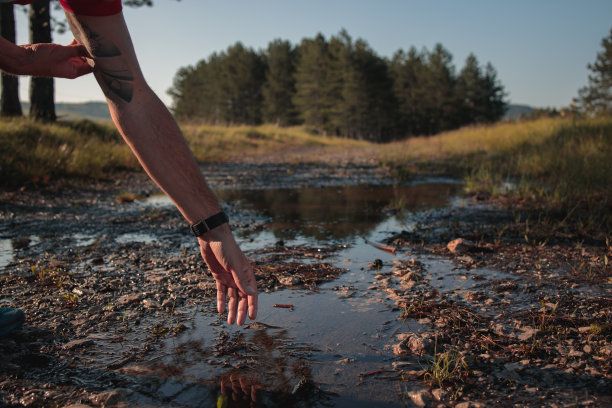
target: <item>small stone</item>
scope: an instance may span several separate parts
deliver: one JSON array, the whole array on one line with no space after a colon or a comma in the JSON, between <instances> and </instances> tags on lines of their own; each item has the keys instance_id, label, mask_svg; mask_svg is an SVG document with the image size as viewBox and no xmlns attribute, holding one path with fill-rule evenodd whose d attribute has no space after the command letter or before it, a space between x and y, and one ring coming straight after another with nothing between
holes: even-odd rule
<instances>
[{"instance_id":1,"label":"small stone","mask_svg":"<svg viewBox=\"0 0 612 408\"><path fill-rule=\"evenodd\" d=\"M136 294L127 294L122 296L118 299L118 303L121 305L126 305L139 302L141 298L140 299L140 295Z\"/></svg>"},{"instance_id":2,"label":"small stone","mask_svg":"<svg viewBox=\"0 0 612 408\"><path fill-rule=\"evenodd\" d=\"M152 299L146 299L143 301L143 305L148 309L155 309L159 307L159 303L156 301Z\"/></svg>"},{"instance_id":3,"label":"small stone","mask_svg":"<svg viewBox=\"0 0 612 408\"><path fill-rule=\"evenodd\" d=\"M117 389L115 390L109 391L98 394L92 395L89 400L94 404L100 406L110 406L118 404L121 400L126 398L132 391L125 389Z\"/></svg>"},{"instance_id":4,"label":"small stone","mask_svg":"<svg viewBox=\"0 0 612 408\"><path fill-rule=\"evenodd\" d=\"M523 331L517 336L519 340L524 341L531 339L533 336L537 334L538 330L532 328L532 327L527 326L520 329Z\"/></svg>"},{"instance_id":5,"label":"small stone","mask_svg":"<svg viewBox=\"0 0 612 408\"><path fill-rule=\"evenodd\" d=\"M583 351L590 354L592 351L592 347L588 344L583 347Z\"/></svg>"},{"instance_id":6,"label":"small stone","mask_svg":"<svg viewBox=\"0 0 612 408\"><path fill-rule=\"evenodd\" d=\"M474 247L474 245L471 241L461 238L459 238L452 241L447 244L447 249L453 254L459 254L464 253L470 250Z\"/></svg>"},{"instance_id":7,"label":"small stone","mask_svg":"<svg viewBox=\"0 0 612 408\"><path fill-rule=\"evenodd\" d=\"M301 283L301 281L298 277L294 276L277 276L277 278L280 284L284 286L289 287L297 285Z\"/></svg>"},{"instance_id":8,"label":"small stone","mask_svg":"<svg viewBox=\"0 0 612 408\"><path fill-rule=\"evenodd\" d=\"M464 401L466 402L462 402L455 405L455 408L470 408L471 405L469 401Z\"/></svg>"},{"instance_id":9,"label":"small stone","mask_svg":"<svg viewBox=\"0 0 612 408\"><path fill-rule=\"evenodd\" d=\"M409 392L408 395L409 397L416 406L421 407L426 407L428 404L429 400L429 396L427 390L416 390L418 391Z\"/></svg>"},{"instance_id":10,"label":"small stone","mask_svg":"<svg viewBox=\"0 0 612 408\"><path fill-rule=\"evenodd\" d=\"M446 397L448 393L448 392L440 388L436 389L435 388L432 392L433 397L438 401L440 401Z\"/></svg>"},{"instance_id":11,"label":"small stone","mask_svg":"<svg viewBox=\"0 0 612 408\"><path fill-rule=\"evenodd\" d=\"M412 334L407 337L404 337L400 343L393 346L393 351L396 356L407 356L412 354L421 356L431 349L432 345L432 342L430 338L425 336L421 336L414 334Z\"/></svg>"}]
</instances>

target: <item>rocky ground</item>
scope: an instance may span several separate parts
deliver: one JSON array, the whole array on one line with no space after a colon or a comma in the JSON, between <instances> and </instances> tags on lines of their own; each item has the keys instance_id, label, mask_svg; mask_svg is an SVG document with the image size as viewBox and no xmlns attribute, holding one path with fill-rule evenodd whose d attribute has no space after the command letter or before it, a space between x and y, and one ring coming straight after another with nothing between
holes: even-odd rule
<instances>
[{"instance_id":1,"label":"rocky ground","mask_svg":"<svg viewBox=\"0 0 612 408\"><path fill-rule=\"evenodd\" d=\"M423 384L422 390L406 392L409 403L419 406L611 406L612 279L608 260L612 255L610 242L559 237L548 240L525 233L524 220L490 202L423 212L415 229L390 235L385 244L399 251L413 251L415 258L395 263L391 271L377 275L377 285L396 305L398 319L417 319L424 330L399 334L391 346L395 355L393 374ZM165 208L144 211L130 201L151 194L155 190L142 174L126 174L114 182L55 184L36 189L0 193L1 237L10 241L17 255L0 274L0 306L19 306L28 314L24 330L0 341L0 407L54 407L133 406L137 394L142 406L161 406L152 396L152 380L138 377L138 362L155 360L160 343L187 329L195 313L214 316L214 284L176 210ZM315 288L343 272L329 261L339 246L323 243L318 247L289 246L277 241L247 254L253 262L260 290L273 291L287 287ZM354 183L389 183L389 176L381 169L367 165L299 166L250 164L230 171L227 164L205 169L214 186L262 186L274 183L285 186L332 185L348 178ZM261 393L259 406L307 406L323 397L304 374L304 382L290 386L288 392L272 394L240 379L240 366L231 366L230 357L245 346L243 338L218 330L217 346L197 353L230 368L218 383L193 386L191 398L214 398L222 388L242 389L243 394ZM228 206L235 232L261 230L266 218ZM445 271L429 268L418 259L430 255L450 260L466 286L447 285ZM274 341L255 321L250 327L262 350ZM500 279L482 279L483 270L498 271ZM291 353L299 354L304 346L294 344ZM169 375L167 367L159 367L158 376ZM120 240L137 233L139 240ZM161 386L154 395L164 395ZM296 362L295 371L304 369Z\"/></svg>"},{"instance_id":2,"label":"rocky ground","mask_svg":"<svg viewBox=\"0 0 612 408\"><path fill-rule=\"evenodd\" d=\"M388 237L387 244L399 248L409 248L417 253L440 255L452 259L461 280L468 282L467 287L439 284L444 274L430 272L414 259L396 264L392 272L380 277L380 283L395 301L404 319L415 319L429 327L421 333L401 333L393 353L406 360L395 365L408 376L430 383L431 389L411 395L418 405L436 405L436 401L455 407L484 406L612 406L612 344L612 277L609 262L612 248L607 241L583 246L580 241L568 242L567 237L531 240L524 233L524 222L489 204L476 204L459 209L433 211L425 216L419 229ZM504 274L497 279L486 279L482 271L498 271ZM420 356L418 365L414 364L413 356Z\"/></svg>"}]
</instances>

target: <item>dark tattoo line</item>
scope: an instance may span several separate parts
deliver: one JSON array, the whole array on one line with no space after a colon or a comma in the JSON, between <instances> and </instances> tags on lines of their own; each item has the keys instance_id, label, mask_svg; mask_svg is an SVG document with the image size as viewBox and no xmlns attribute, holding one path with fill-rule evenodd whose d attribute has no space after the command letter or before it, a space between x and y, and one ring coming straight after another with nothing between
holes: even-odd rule
<instances>
[{"instance_id":1,"label":"dark tattoo line","mask_svg":"<svg viewBox=\"0 0 612 408\"><path fill-rule=\"evenodd\" d=\"M104 66L114 62L106 60L102 65L96 58L115 58L115 63L120 62L118 58L122 56L121 52L115 44L111 41L107 41L84 24L76 20L75 17L67 13L67 17L70 27L78 41L89 46L90 52L94 58L95 64L94 69L100 73L99 78L104 85L102 89L107 96L112 100L119 102L114 98L117 97L127 103L131 102L133 94L133 83L134 77L128 69L113 69Z\"/></svg>"}]
</instances>

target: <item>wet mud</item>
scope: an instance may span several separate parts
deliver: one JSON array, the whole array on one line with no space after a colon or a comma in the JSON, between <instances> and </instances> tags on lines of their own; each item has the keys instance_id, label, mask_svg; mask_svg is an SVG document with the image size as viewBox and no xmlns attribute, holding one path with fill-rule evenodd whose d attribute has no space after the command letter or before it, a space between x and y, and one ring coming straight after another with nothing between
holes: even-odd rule
<instances>
[{"instance_id":1,"label":"wet mud","mask_svg":"<svg viewBox=\"0 0 612 408\"><path fill-rule=\"evenodd\" d=\"M202 168L232 221L233 230L254 267L261 295L259 318L241 328L228 326L215 310L215 286L180 215L142 174L128 173L106 182L63 182L0 194L0 307L21 307L28 317L23 329L0 341L0 406L146 407L275 406L401 407L406 406L604 406L611 403L612 306L609 243L580 243L569 238L546 241L527 235L516 213L490 203L463 196L460 183L439 179L399 184L382 169L369 165L300 165L250 163L210 165Z\"/></svg>"}]
</instances>

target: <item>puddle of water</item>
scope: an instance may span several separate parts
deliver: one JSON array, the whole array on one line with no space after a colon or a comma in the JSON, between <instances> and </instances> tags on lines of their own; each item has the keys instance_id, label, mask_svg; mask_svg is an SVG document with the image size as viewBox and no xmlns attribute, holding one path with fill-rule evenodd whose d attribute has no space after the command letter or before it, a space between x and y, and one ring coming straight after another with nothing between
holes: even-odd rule
<instances>
[{"instance_id":1,"label":"puddle of water","mask_svg":"<svg viewBox=\"0 0 612 408\"><path fill-rule=\"evenodd\" d=\"M0 239L0 268L4 268L8 264L13 261L14 258L13 253L13 249L12 244L10 239Z\"/></svg>"},{"instance_id":2,"label":"puddle of water","mask_svg":"<svg viewBox=\"0 0 612 408\"><path fill-rule=\"evenodd\" d=\"M273 233L274 239L299 242L327 240L344 240L367 235L371 231L390 218L393 213L408 213L429 208L439 208L449 205L450 198L462 188L459 183L448 181L431 182L406 185L370 185L342 186L290 189L286 188L262 189L240 189L236 190L218 189L214 191L221 202L236 203L242 208L264 215L270 221L265 224L265 228ZM173 203L164 195L152 195L142 202L153 207L169 207ZM269 235L257 235L250 231L241 233L242 238L256 239L261 242L274 243Z\"/></svg>"},{"instance_id":3,"label":"puddle of water","mask_svg":"<svg viewBox=\"0 0 612 408\"><path fill-rule=\"evenodd\" d=\"M228 370L223 359L211 358L211 352L200 352L216 342L220 331L228 332L230 339L245 336L246 350L237 351L237 357L226 359L230 364L246 360L250 362L242 371L252 381L256 380L267 392L291 394L302 380L306 371L314 384L322 388L335 407L404 406L400 389L404 383L398 378L386 380L361 376L382 369L390 370L394 355L389 347L397 333L418 332L421 326L412 321L402 321L383 293L371 288L375 283L376 271L367 266L375 259L381 259L387 270L397 256L383 252L367 244L359 244L339 252L334 265L349 270L334 281L321 285L315 293L305 290L286 290L260 295L259 302L260 315L256 324L249 329L228 326L207 314L196 314L191 324L193 328L181 335L166 341L161 350L166 356L161 365L180 371L180 375L171 377L175 386L198 383L219 377ZM275 308L274 304L291 304L293 309Z\"/></svg>"},{"instance_id":4,"label":"puddle of water","mask_svg":"<svg viewBox=\"0 0 612 408\"><path fill-rule=\"evenodd\" d=\"M35 236L26 236L17 238L9 239L0 239L0 268L3 268L15 260L15 254L18 252L16 251L25 250L29 248L34 247L41 243L41 237Z\"/></svg>"},{"instance_id":5,"label":"puddle of water","mask_svg":"<svg viewBox=\"0 0 612 408\"><path fill-rule=\"evenodd\" d=\"M155 236L145 233L127 233L117 236L115 239L116 242L121 244L132 243L136 242L139 243L151 243L159 241Z\"/></svg>"},{"instance_id":6,"label":"puddle of water","mask_svg":"<svg viewBox=\"0 0 612 408\"><path fill-rule=\"evenodd\" d=\"M286 245L326 245L333 241L349 244L348 248L337 253L331 263L348 271L332 282L321 285L316 292L304 290L286 290L260 295L257 324L249 329L228 326L209 314L195 314L188 331L165 342L161 351L166 357L155 363L178 373L168 381L159 383L158 394L188 388L190 384L214 380L232 370L254 380L269 392L291 395L304 379L304 372L336 407L405 406L403 392L409 385L390 372L387 379L364 375L381 370L391 370L395 358L391 348L397 333L418 332L422 327L414 321L403 321L386 293L376 287L376 273L391 270L393 260L409 258L408 254L389 254L365 243L364 238L378 242L394 231L409 229L412 222L407 215L420 209L446 206L460 186L453 183L432 183L407 186L362 186L253 190L220 190L216 192L221 201L238 203L242 208L262 214L269 219L263 231L243 233L239 238L241 248L248 250L269 246L282 239ZM231 358L215 357L215 346L226 332L224 342L232 344L240 339L244 344ZM376 259L383 260L382 270L372 270L369 266ZM275 304L291 304L293 309L275 308ZM184 402L188 406L197 406L202 400ZM164 202L156 197L155 206ZM233 370L227 364L241 366Z\"/></svg>"}]
</instances>

